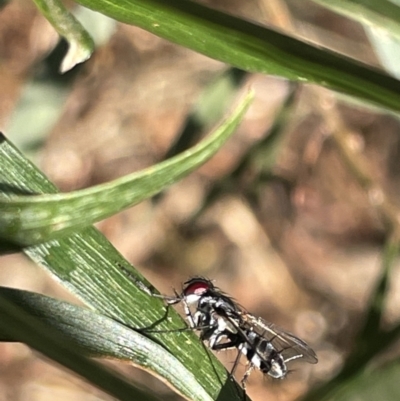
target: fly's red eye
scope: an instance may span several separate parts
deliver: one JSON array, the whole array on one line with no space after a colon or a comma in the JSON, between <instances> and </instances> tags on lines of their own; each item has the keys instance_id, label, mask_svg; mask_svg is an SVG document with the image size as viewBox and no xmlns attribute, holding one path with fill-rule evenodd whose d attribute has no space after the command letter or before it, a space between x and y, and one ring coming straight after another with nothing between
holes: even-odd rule
<instances>
[{"instance_id":1,"label":"fly's red eye","mask_svg":"<svg viewBox=\"0 0 400 401\"><path fill-rule=\"evenodd\" d=\"M212 283L205 280L199 280L193 279L195 280L190 280L186 283L186 287L184 289L184 294L187 295L193 294L200 295L202 294L212 287Z\"/></svg>"}]
</instances>

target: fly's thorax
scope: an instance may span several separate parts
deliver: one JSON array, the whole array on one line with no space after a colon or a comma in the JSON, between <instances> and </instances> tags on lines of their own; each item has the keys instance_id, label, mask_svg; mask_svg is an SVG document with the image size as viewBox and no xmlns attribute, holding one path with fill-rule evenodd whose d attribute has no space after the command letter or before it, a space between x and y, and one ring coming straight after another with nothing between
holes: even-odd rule
<instances>
[{"instance_id":1,"label":"fly's thorax","mask_svg":"<svg viewBox=\"0 0 400 401\"><path fill-rule=\"evenodd\" d=\"M193 315L195 327L200 329L204 327L213 327L217 325L217 324L212 317L211 314L206 314L199 310L196 310Z\"/></svg>"},{"instance_id":2,"label":"fly's thorax","mask_svg":"<svg viewBox=\"0 0 400 401\"><path fill-rule=\"evenodd\" d=\"M248 329L246 333L250 344L248 345L252 345L252 346L259 341L259 337L252 329Z\"/></svg>"},{"instance_id":3,"label":"fly's thorax","mask_svg":"<svg viewBox=\"0 0 400 401\"><path fill-rule=\"evenodd\" d=\"M212 313L214 321L215 319L216 325L216 329L221 333L225 333L227 337L231 337L231 335L239 335L237 329L232 323L231 321L215 313Z\"/></svg>"},{"instance_id":4,"label":"fly's thorax","mask_svg":"<svg viewBox=\"0 0 400 401\"><path fill-rule=\"evenodd\" d=\"M210 330L209 343L210 348L214 350L218 349L218 346L225 343L230 340L231 336L232 338L232 333L228 330L227 330L225 325L221 324L220 325L220 320L216 320L217 325Z\"/></svg>"}]
</instances>

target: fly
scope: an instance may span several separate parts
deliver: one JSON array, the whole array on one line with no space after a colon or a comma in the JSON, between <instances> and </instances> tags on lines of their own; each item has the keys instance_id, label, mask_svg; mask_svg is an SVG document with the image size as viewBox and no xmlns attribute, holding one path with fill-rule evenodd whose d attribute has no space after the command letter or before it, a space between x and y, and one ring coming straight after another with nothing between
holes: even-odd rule
<instances>
[{"instance_id":1,"label":"fly","mask_svg":"<svg viewBox=\"0 0 400 401\"><path fill-rule=\"evenodd\" d=\"M314 363L318 362L315 352L302 340L290 333L283 330L268 322L249 313L230 297L224 293L209 280L202 277L193 277L184 283L180 294L175 291L175 296L166 296L153 293L141 283L138 283L142 289L150 295L162 299L169 305L182 304L186 318L191 329L199 331L201 340L206 341L211 349L215 351L236 348L238 353L231 372L233 376L242 356L246 358L248 367L241 381L242 386L245 390L246 382L252 370L256 368L274 378L281 379L287 375L288 370L287 363L300 358L305 362Z\"/></svg>"}]
</instances>

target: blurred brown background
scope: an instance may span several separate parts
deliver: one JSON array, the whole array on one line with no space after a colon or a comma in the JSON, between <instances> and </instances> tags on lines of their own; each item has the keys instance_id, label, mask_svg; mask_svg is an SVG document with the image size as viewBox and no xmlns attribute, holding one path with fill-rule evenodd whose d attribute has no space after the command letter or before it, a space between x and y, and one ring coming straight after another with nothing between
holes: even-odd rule
<instances>
[{"instance_id":1,"label":"blurred brown background","mask_svg":"<svg viewBox=\"0 0 400 401\"><path fill-rule=\"evenodd\" d=\"M312 387L328 380L338 371L350 350L381 267L381 253L386 231L382 202L389 200L396 212L398 205L400 143L397 118L348 102L314 86L293 86L281 79L255 74L241 75L242 86L253 86L256 98L242 125L229 143L208 163L154 200L145 202L96 225L118 249L162 292L169 293L192 275L203 275L216 280L216 284L235 298L248 310L291 331L311 344L319 356L319 365L298 364L286 380L276 382L254 371L249 380L248 391L253 400L293 400ZM86 27L93 32L98 47L90 61L63 76L56 75L66 44L57 44L57 35L29 1L13 0L0 10L0 129L47 174L63 192L98 184L151 165L163 159L185 126L187 116L200 105L214 101L201 94L228 73L228 66L167 42L137 28L117 23L78 8ZM379 63L361 26L305 1L257 0L251 1L219 0L202 3L285 31L374 65ZM0 344L0 400L92 399L107 400L107 396L45 361L23 345ZM46 274L19 254L0 258L0 284L73 299ZM160 390L166 399L178 399L156 379L131 367L114 364L140 383ZM398 304L399 270L396 266L392 274L386 324L394 323L400 315ZM289 111L280 128L273 155L263 147L285 102ZM220 357L230 370L235 353L221 353ZM360 185L360 173L368 176L373 184L371 188ZM348 151L354 166L349 165L343 150ZM216 194L211 203L209 193Z\"/></svg>"}]
</instances>

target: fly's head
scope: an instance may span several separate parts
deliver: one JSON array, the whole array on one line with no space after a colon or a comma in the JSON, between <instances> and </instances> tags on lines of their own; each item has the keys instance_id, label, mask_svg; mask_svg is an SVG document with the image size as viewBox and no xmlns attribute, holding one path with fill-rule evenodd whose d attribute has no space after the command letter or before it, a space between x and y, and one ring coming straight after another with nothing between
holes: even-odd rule
<instances>
[{"instance_id":1,"label":"fly's head","mask_svg":"<svg viewBox=\"0 0 400 401\"><path fill-rule=\"evenodd\" d=\"M188 304L198 303L202 297L206 296L207 292L215 288L211 281L201 277L193 277L184 283L182 292L181 297L185 299Z\"/></svg>"}]
</instances>

